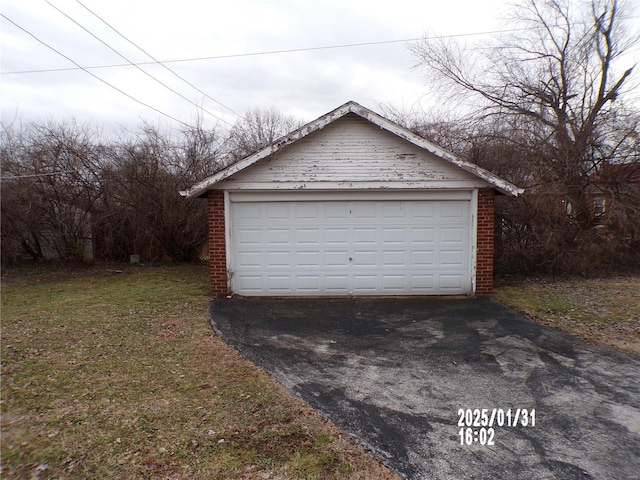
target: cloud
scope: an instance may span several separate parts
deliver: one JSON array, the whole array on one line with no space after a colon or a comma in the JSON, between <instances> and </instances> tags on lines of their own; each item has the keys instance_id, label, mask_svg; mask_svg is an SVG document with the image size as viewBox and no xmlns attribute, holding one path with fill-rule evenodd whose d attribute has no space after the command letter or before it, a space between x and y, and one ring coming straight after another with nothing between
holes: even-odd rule
<instances>
[{"instance_id":1,"label":"cloud","mask_svg":"<svg viewBox=\"0 0 640 480\"><path fill-rule=\"evenodd\" d=\"M81 0L84 4L161 61L420 37L424 31L438 29L444 33L489 28L493 5L501 4L500 0L477 2L470 0L451 0L440 4L414 0L326 0L322 2L236 0L232 2L203 2L199 0L183 0L179 2ZM311 120L349 100L355 100L375 109L378 103L411 103L419 101L425 90L419 73L411 69L414 61L403 44L392 44L171 63L166 64L208 95L241 114L255 106L273 106L285 113ZM2 120L13 117L17 108L23 117L74 117L86 121L117 125L138 124L142 118L152 120L164 118L156 112L136 103L80 70L69 72L52 72L2 76L1 92L3 99ZM4 14L84 66L125 63L122 59L46 3L10 1L5 2ZM90 70L139 100L183 121L191 121L197 109L132 67ZM2 71L70 67L74 66L5 21L0 36L3 46ZM125 56L135 61L148 61L147 57L75 1L49 0L55 5ZM158 66L144 68L180 93L217 116L233 124L237 117ZM207 125L221 122L205 114Z\"/></svg>"}]
</instances>

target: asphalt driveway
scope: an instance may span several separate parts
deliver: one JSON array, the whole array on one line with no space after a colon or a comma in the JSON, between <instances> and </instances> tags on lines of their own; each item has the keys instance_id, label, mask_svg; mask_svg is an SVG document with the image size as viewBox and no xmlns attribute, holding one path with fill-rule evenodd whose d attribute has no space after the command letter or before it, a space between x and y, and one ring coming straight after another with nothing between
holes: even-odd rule
<instances>
[{"instance_id":1,"label":"asphalt driveway","mask_svg":"<svg viewBox=\"0 0 640 480\"><path fill-rule=\"evenodd\" d=\"M407 298L305 299L235 298L214 300L209 308L213 328L229 343L318 410L407 479L640 479L640 358L607 349L590 346L570 336L532 322L492 300L479 298Z\"/></svg>"}]
</instances>

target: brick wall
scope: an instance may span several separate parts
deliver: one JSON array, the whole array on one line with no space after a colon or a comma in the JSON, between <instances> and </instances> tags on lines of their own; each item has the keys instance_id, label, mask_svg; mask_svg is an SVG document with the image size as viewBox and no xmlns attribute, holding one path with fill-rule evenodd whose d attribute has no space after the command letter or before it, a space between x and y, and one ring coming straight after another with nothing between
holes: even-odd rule
<instances>
[{"instance_id":1,"label":"brick wall","mask_svg":"<svg viewBox=\"0 0 640 480\"><path fill-rule=\"evenodd\" d=\"M478 193L477 236L476 282L476 295L486 295L491 293L493 285L494 243L494 203L495 191L492 189L480 189Z\"/></svg>"},{"instance_id":2,"label":"brick wall","mask_svg":"<svg viewBox=\"0 0 640 480\"><path fill-rule=\"evenodd\" d=\"M229 292L227 275L226 256L225 217L224 192L220 190L211 190L208 194L208 227L209 231L208 248L210 279L210 286L211 294L215 296L226 296Z\"/></svg>"}]
</instances>

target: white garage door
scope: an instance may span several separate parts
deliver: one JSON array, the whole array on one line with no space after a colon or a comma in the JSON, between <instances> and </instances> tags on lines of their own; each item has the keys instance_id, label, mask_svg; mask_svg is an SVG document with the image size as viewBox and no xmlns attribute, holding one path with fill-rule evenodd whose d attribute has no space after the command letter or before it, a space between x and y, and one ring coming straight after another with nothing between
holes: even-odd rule
<instances>
[{"instance_id":1,"label":"white garage door","mask_svg":"<svg viewBox=\"0 0 640 480\"><path fill-rule=\"evenodd\" d=\"M232 201L230 205L231 281L233 292L242 295L384 295L466 294L471 292L470 246L470 202L466 200L351 200L347 201Z\"/></svg>"}]
</instances>

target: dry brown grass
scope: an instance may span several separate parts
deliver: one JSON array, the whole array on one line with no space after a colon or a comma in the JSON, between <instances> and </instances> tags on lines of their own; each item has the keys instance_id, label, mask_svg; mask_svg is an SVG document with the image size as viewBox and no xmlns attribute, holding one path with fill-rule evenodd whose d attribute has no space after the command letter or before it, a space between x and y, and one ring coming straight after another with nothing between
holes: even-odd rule
<instances>
[{"instance_id":1,"label":"dry brown grass","mask_svg":"<svg viewBox=\"0 0 640 480\"><path fill-rule=\"evenodd\" d=\"M640 356L640 276L620 276L611 278L593 279L570 278L562 279L522 279L506 282L495 289L493 298L525 314L537 322L557 328L573 335L589 343L618 349Z\"/></svg>"},{"instance_id":2,"label":"dry brown grass","mask_svg":"<svg viewBox=\"0 0 640 480\"><path fill-rule=\"evenodd\" d=\"M3 478L53 478L290 479L395 479L399 478L324 418L220 340L206 323L207 288L206 267L176 266L168 267L146 267L94 268L86 270L30 270L3 272L2 295L2 469Z\"/></svg>"}]
</instances>

